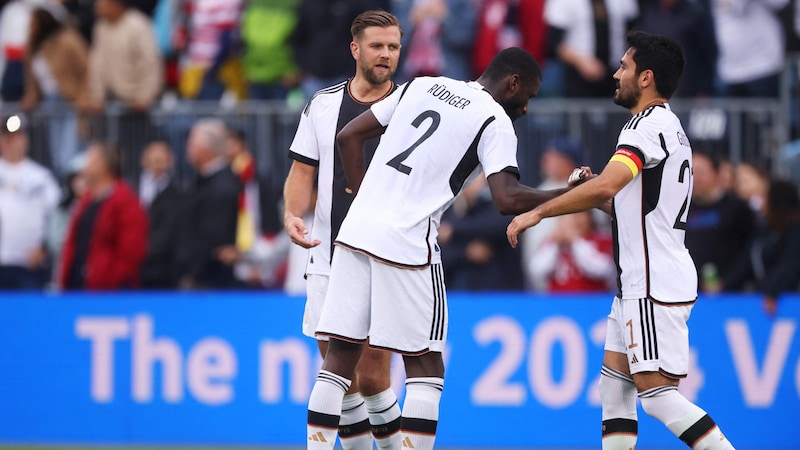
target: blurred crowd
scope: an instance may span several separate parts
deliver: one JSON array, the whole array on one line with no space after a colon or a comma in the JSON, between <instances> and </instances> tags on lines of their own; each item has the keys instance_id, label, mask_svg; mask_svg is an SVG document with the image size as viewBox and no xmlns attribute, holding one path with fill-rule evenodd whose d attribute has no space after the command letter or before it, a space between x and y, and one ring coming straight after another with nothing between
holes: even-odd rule
<instances>
[{"instance_id":1,"label":"blurred crowd","mask_svg":"<svg viewBox=\"0 0 800 450\"><path fill-rule=\"evenodd\" d=\"M141 288L182 289L253 287L302 292L303 257L281 231L279 181L260 175L242 130L215 118L193 122L184 154L173 151L174 142L143 140L140 131L155 103L170 98L229 101L268 100L302 103L318 90L351 76L354 62L349 52L351 19L366 9L382 8L397 14L404 31L398 82L420 75L444 75L459 79L474 79L500 49L518 45L532 53L545 69L542 96L610 98L626 31L636 28L676 38L686 50L687 66L678 97L776 97L788 52L800 49L800 0L0 0L0 99L18 104L21 113L50 108L59 112L48 121L49 169L28 158L29 128L25 115L1 118L0 143L0 288L113 289ZM697 263L703 292L760 290L769 310L781 292L797 290L800 269L800 202L796 185L773 177L755 162L732 165L719 155L697 149L694 163L695 187L687 222L687 244ZM510 249L503 235L509 220L494 211L485 181L476 181L443 217L440 233L449 287L466 290L614 291L616 271L607 219L600 214L587 213L547 220L524 235L522 249ZM586 162L583 143L560 137L549 142L540 162L543 189L565 186L571 169ZM117 142L100 141L89 124L110 102L125 105ZM177 182L174 168L179 159L195 170L192 184ZM138 165L134 179L122 179L121 166Z\"/></svg>"}]
</instances>

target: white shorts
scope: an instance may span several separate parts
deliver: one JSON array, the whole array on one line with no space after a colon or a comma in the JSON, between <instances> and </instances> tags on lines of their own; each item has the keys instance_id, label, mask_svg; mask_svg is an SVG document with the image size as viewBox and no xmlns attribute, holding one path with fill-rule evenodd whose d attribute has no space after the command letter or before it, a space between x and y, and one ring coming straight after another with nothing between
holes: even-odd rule
<instances>
[{"instance_id":1,"label":"white shorts","mask_svg":"<svg viewBox=\"0 0 800 450\"><path fill-rule=\"evenodd\" d=\"M422 269L403 269L379 262L367 256L342 247L337 247L334 252L328 294L325 300L317 334L362 343L369 339L369 346L408 355L419 355L432 351L444 351L448 325L448 315L442 264L434 264Z\"/></svg>"},{"instance_id":2,"label":"white shorts","mask_svg":"<svg viewBox=\"0 0 800 450\"><path fill-rule=\"evenodd\" d=\"M694 304L684 304L668 305L656 303L649 299L620 299L615 297L608 319L605 350L627 354L631 374L643 372L659 372L671 378L682 378L687 375L689 359L689 346L687 322Z\"/></svg>"},{"instance_id":3,"label":"white shorts","mask_svg":"<svg viewBox=\"0 0 800 450\"><path fill-rule=\"evenodd\" d=\"M315 333L318 326L329 283L329 276L318 274L308 274L306 280L307 299L306 301L302 326L302 331L304 335L317 338L319 340L327 341L329 339L325 336L316 336Z\"/></svg>"}]
</instances>

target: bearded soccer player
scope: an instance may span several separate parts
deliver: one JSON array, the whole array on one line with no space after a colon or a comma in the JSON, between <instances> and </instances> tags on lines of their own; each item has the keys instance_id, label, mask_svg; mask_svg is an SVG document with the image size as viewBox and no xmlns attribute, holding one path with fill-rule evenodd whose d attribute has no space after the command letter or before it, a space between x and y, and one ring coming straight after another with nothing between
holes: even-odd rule
<instances>
[{"instance_id":1,"label":"bearded soccer player","mask_svg":"<svg viewBox=\"0 0 800 450\"><path fill-rule=\"evenodd\" d=\"M562 196L516 217L508 227L507 236L512 246L517 246L518 234L540 222L542 218L578 212L599 206L612 215L614 254L618 270L618 291L609 314L600 388L602 411L602 450L633 450L638 434L636 402L637 394L646 413L666 425L668 429L690 447L697 450L734 449L709 415L678 392L679 380L687 375L689 359L688 320L697 296L697 276L693 261L684 243L686 218L692 191L692 149L679 120L671 110L668 101L678 85L685 61L680 45L668 38L633 32L628 37L628 48L614 77L618 87L614 95L614 102L630 110L633 116L622 129L615 152L601 174Z\"/></svg>"},{"instance_id":2,"label":"bearded soccer player","mask_svg":"<svg viewBox=\"0 0 800 450\"><path fill-rule=\"evenodd\" d=\"M396 17L386 11L372 10L356 16L351 25L352 41L349 48L356 63L356 73L352 78L317 92L304 109L289 155L293 161L284 189L284 227L294 243L310 250L307 265L307 299L303 323L303 333L314 338L327 290L334 239L353 199L353 194L347 187L341 161L335 145L336 134L353 118L369 108L374 103L390 95L397 88L391 79L396 70L400 53L401 28ZM372 449L373 435L378 448L396 448L400 438L400 409L395 395L390 386L390 369L391 353L371 348L361 356L356 378L344 398L341 416L337 425L342 447L346 450ZM317 195L313 224L309 231L302 217L311 207L316 182ZM325 357L328 347L328 337L316 336L320 352ZM371 158L379 142L376 138L369 141L365 147L367 158Z\"/></svg>"}]
</instances>

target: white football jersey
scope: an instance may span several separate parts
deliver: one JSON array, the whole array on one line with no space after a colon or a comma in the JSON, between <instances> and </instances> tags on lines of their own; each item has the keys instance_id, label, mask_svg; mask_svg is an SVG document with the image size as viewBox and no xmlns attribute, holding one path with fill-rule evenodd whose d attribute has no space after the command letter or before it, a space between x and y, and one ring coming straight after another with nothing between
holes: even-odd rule
<instances>
[{"instance_id":1,"label":"white football jersey","mask_svg":"<svg viewBox=\"0 0 800 450\"><path fill-rule=\"evenodd\" d=\"M650 107L631 118L621 131L615 153L611 160L625 163L634 174L635 178L615 196L612 203L612 227L615 259L618 267L618 297L625 299L648 298L665 303L690 303L697 299L697 277L694 263L685 245L685 227L692 191L692 153L690 144L679 120L667 104Z\"/></svg>"},{"instance_id":2,"label":"white football jersey","mask_svg":"<svg viewBox=\"0 0 800 450\"><path fill-rule=\"evenodd\" d=\"M479 83L459 81L444 77L420 77L400 87L386 99L373 105L371 110L382 125L387 126L357 195L336 239L336 243L366 254L382 262L406 268L421 268L440 261L436 238L441 216L457 195L482 169L486 176L502 171L508 171L518 175L516 155L517 139L510 119L505 111Z\"/></svg>"},{"instance_id":3,"label":"white football jersey","mask_svg":"<svg viewBox=\"0 0 800 450\"><path fill-rule=\"evenodd\" d=\"M306 273L326 275L330 274L330 262L333 249L333 241L354 197L346 190L347 184L339 154L335 145L336 134L351 120L368 109L372 103L363 103L356 100L349 94L349 80L318 91L310 100L302 113L296 134L290 148L289 157L299 162L318 167L317 181L318 190L313 222L308 238L310 240L319 239L321 244L309 250ZM379 140L375 138L367 141L365 148L367 160L371 159Z\"/></svg>"}]
</instances>

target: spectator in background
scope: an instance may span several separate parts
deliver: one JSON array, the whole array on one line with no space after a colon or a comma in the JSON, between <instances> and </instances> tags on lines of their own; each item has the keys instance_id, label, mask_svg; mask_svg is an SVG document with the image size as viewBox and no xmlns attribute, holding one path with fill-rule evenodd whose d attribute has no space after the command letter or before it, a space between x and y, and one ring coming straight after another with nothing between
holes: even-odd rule
<instances>
[{"instance_id":1,"label":"spectator in background","mask_svg":"<svg viewBox=\"0 0 800 450\"><path fill-rule=\"evenodd\" d=\"M179 237L181 214L185 200L185 195L174 176L174 156L169 144L163 141L154 141L147 145L142 155L142 172L139 185L139 198L148 215L149 223L149 236L147 256L141 270L142 287L152 289L171 289L177 287L177 275L176 256Z\"/></svg>"},{"instance_id":2,"label":"spectator in background","mask_svg":"<svg viewBox=\"0 0 800 450\"><path fill-rule=\"evenodd\" d=\"M190 0L185 4L188 9L188 21L186 49L181 66L180 92L185 97L212 100L220 99L226 91L236 92L241 98L244 94L240 62L233 56L237 46L242 4L242 0Z\"/></svg>"},{"instance_id":3,"label":"spectator in background","mask_svg":"<svg viewBox=\"0 0 800 450\"><path fill-rule=\"evenodd\" d=\"M750 246L749 257L738 261L731 271L724 279L723 286L724 290L739 290L749 282L755 282L755 287L764 295L763 306L766 313L771 316L777 312L777 300L780 294L787 292L797 292L800 275L800 203L797 186L787 180L772 180L769 184L766 205L766 225L759 233Z\"/></svg>"},{"instance_id":4,"label":"spectator in background","mask_svg":"<svg viewBox=\"0 0 800 450\"><path fill-rule=\"evenodd\" d=\"M615 83L612 76L619 64L619 56L625 53L625 36L639 12L636 0L547 0L545 8L545 19L547 23L547 43L550 53L557 57L564 65L564 95L568 97L599 97L606 98L615 90Z\"/></svg>"},{"instance_id":5,"label":"spectator in background","mask_svg":"<svg viewBox=\"0 0 800 450\"><path fill-rule=\"evenodd\" d=\"M48 140L52 166L60 176L65 174L69 163L79 152L78 120L72 106L79 107L81 103L86 101L88 94L87 72L88 58L88 47L79 33L70 26L66 26L47 9L39 7L34 9L31 16L30 31L24 62L25 70L25 93L21 106L24 111L28 111L41 104L53 114L48 121Z\"/></svg>"},{"instance_id":6,"label":"spectator in background","mask_svg":"<svg viewBox=\"0 0 800 450\"><path fill-rule=\"evenodd\" d=\"M52 287L57 287L63 248L71 216L80 199L86 193L86 182L82 172L85 161L85 154L82 153L75 157L70 163L66 173L65 180L63 184L62 195L57 206L48 220L47 243L48 252L53 262L52 278L51 283Z\"/></svg>"},{"instance_id":7,"label":"spectator in background","mask_svg":"<svg viewBox=\"0 0 800 450\"><path fill-rule=\"evenodd\" d=\"M244 42L243 69L249 85L248 99L281 100L286 98L289 90L298 84L299 73L289 41L298 19L296 8L299 0L276 2L265 0L252 0L246 8L242 22L242 38Z\"/></svg>"},{"instance_id":8,"label":"spectator in background","mask_svg":"<svg viewBox=\"0 0 800 450\"><path fill-rule=\"evenodd\" d=\"M28 34L31 12L37 6L46 4L48 0L11 0L0 11L0 50L2 54L0 58L0 100L8 102L16 102L21 100L24 94L24 71L23 62Z\"/></svg>"},{"instance_id":9,"label":"spectator in background","mask_svg":"<svg viewBox=\"0 0 800 450\"><path fill-rule=\"evenodd\" d=\"M59 280L61 288L69 290L115 290L136 288L140 286L140 269L146 255L148 238L148 223L147 216L134 191L121 178L121 152L111 143L94 143L86 151L86 162L83 170L87 191L80 200L71 218L63 249Z\"/></svg>"},{"instance_id":10,"label":"spectator in background","mask_svg":"<svg viewBox=\"0 0 800 450\"><path fill-rule=\"evenodd\" d=\"M705 292L716 292L720 290L720 280L728 275L730 269L738 258L742 258L747 245L756 232L756 220L753 212L746 203L731 192L721 188L719 180L719 159L713 154L695 150L692 161L693 181L691 202L686 222L686 233L685 242L699 272L700 289Z\"/></svg>"},{"instance_id":11,"label":"spectator in background","mask_svg":"<svg viewBox=\"0 0 800 450\"><path fill-rule=\"evenodd\" d=\"M127 0L95 0L95 10L98 20L94 29L94 37L90 54L90 79L91 99L96 107L101 107L106 100L118 100L124 102L132 111L143 112L148 110L161 92L163 81L162 59L155 41L153 28L148 17L137 10L128 7Z\"/></svg>"},{"instance_id":12,"label":"spectator in background","mask_svg":"<svg viewBox=\"0 0 800 450\"><path fill-rule=\"evenodd\" d=\"M556 219L556 226L554 231L539 247L535 257L531 261L531 270L535 279L546 280L547 292L575 292L608 291L615 287L616 267L612 253L612 240L610 234L599 231L595 224L591 210L563 216Z\"/></svg>"},{"instance_id":13,"label":"spectator in background","mask_svg":"<svg viewBox=\"0 0 800 450\"><path fill-rule=\"evenodd\" d=\"M46 244L47 220L55 208L60 194L58 185L49 171L35 162L27 158L28 140L22 116L15 116L0 119L0 289L40 289L44 287L49 277L47 266L48 261Z\"/></svg>"},{"instance_id":14,"label":"spectator in background","mask_svg":"<svg viewBox=\"0 0 800 450\"><path fill-rule=\"evenodd\" d=\"M537 187L539 189L548 190L566 187L568 183L568 179L574 168L582 165L584 150L580 142L572 139L560 137L548 142L541 157L540 163L543 180ZM521 253L527 288L542 292L547 291L549 283L547 279L538 277L542 273L536 273L533 268L534 261L538 256L539 247L549 236L555 232L558 223L557 219L544 219L540 224L524 233L521 239Z\"/></svg>"},{"instance_id":15,"label":"spectator in background","mask_svg":"<svg viewBox=\"0 0 800 450\"><path fill-rule=\"evenodd\" d=\"M290 39L295 59L302 72L301 88L307 100L319 90L345 80L352 75L352 60L349 44L352 40L349 30L352 20L361 12L373 9L389 10L389 0L301 0L298 10L298 21Z\"/></svg>"},{"instance_id":16,"label":"spectator in background","mask_svg":"<svg viewBox=\"0 0 800 450\"><path fill-rule=\"evenodd\" d=\"M467 187L443 216L439 230L438 241L442 248L442 264L450 288L455 290L490 291L520 290L524 287L519 250L511 248L504 239L503 232L510 222L510 218L497 212L493 204L490 190L485 178L480 177Z\"/></svg>"},{"instance_id":17,"label":"spectator in background","mask_svg":"<svg viewBox=\"0 0 800 450\"><path fill-rule=\"evenodd\" d=\"M240 194L243 186L232 170L227 156L228 148L228 129L220 119L202 119L193 126L187 142L187 160L196 169L198 177L194 187L188 194L187 206L183 214L177 254L179 285L181 289L232 288L235 284L232 261L226 255L235 252Z\"/></svg>"},{"instance_id":18,"label":"spectator in background","mask_svg":"<svg viewBox=\"0 0 800 450\"><path fill-rule=\"evenodd\" d=\"M509 47L516 46L524 48L541 64L545 61L546 53L546 38L547 30L544 17L545 0L484 0L479 2L479 13L477 27L474 36L473 73L482 73L488 66L492 58L499 52ZM459 26L458 22L454 24L455 28Z\"/></svg>"},{"instance_id":19,"label":"spectator in background","mask_svg":"<svg viewBox=\"0 0 800 450\"><path fill-rule=\"evenodd\" d=\"M228 154L233 172L238 176L243 188L239 198L239 210L237 226L236 246L227 248L220 257L230 264L235 264L234 272L237 279L243 286L275 289L280 287L286 274L286 260L290 242L287 235L280 233L282 226L279 214L279 194L270 181L258 174L255 160L248 147L244 133L238 130L230 130L228 138Z\"/></svg>"},{"instance_id":20,"label":"spectator in background","mask_svg":"<svg viewBox=\"0 0 800 450\"><path fill-rule=\"evenodd\" d=\"M421 75L442 75L461 80L470 80L474 78L471 63L473 48L476 41L475 35L478 15L479 0L409 0L392 2L393 12L399 19L402 29L407 30L401 41L406 55L400 71L406 80Z\"/></svg>"},{"instance_id":21,"label":"spectator in background","mask_svg":"<svg viewBox=\"0 0 800 450\"><path fill-rule=\"evenodd\" d=\"M679 42L683 47L686 59L685 73L675 95L683 97L705 97L713 95L715 91L716 62L718 54L713 20L706 3L695 0L652 0L640 2L641 9L640 16L636 23L636 28L654 34L671 37Z\"/></svg>"},{"instance_id":22,"label":"spectator in background","mask_svg":"<svg viewBox=\"0 0 800 450\"><path fill-rule=\"evenodd\" d=\"M163 85L163 67L162 58L155 41L155 36L151 20L140 11L128 6L128 0L95 0L95 10L98 20L95 25L89 63L90 102L85 107L90 112L100 112L107 100L121 101L129 110L118 117L118 135L114 136L119 143L122 154L122 168L132 172L129 181L138 182L139 155L145 144L150 126L149 109L159 96Z\"/></svg>"},{"instance_id":23,"label":"spectator in background","mask_svg":"<svg viewBox=\"0 0 800 450\"><path fill-rule=\"evenodd\" d=\"M757 215L758 219L763 219L765 212L764 210L769 182L769 176L766 170L756 163L750 162L742 162L735 166L734 172L733 189L737 196L746 202Z\"/></svg>"},{"instance_id":24,"label":"spectator in background","mask_svg":"<svg viewBox=\"0 0 800 450\"><path fill-rule=\"evenodd\" d=\"M718 70L721 80L724 84L723 94L738 97L777 97L779 92L780 75L785 63L785 45L783 32L777 11L787 5L790 0L711 0L719 51Z\"/></svg>"}]
</instances>

